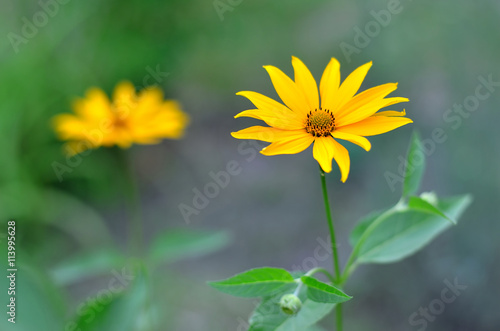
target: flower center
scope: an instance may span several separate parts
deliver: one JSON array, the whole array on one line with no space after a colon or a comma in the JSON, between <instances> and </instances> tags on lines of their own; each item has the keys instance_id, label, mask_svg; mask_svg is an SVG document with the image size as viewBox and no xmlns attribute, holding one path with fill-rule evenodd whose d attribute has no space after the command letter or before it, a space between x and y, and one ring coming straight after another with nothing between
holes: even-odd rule
<instances>
[{"instance_id":1,"label":"flower center","mask_svg":"<svg viewBox=\"0 0 500 331\"><path fill-rule=\"evenodd\" d=\"M314 111L310 111L307 115L306 126L306 131L316 137L328 136L335 128L335 118L333 114L328 110L324 110L320 108L321 109L315 109Z\"/></svg>"},{"instance_id":2,"label":"flower center","mask_svg":"<svg viewBox=\"0 0 500 331\"><path fill-rule=\"evenodd\" d=\"M126 120L117 115L117 116L114 117L111 124L111 127L116 130L119 129L123 129L127 128L127 124Z\"/></svg>"}]
</instances>

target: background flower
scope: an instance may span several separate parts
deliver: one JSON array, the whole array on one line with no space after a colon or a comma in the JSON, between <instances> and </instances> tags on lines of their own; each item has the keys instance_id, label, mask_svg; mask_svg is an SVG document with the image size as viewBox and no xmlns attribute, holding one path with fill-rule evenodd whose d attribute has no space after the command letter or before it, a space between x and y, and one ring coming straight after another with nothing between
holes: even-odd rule
<instances>
[{"instance_id":1,"label":"background flower","mask_svg":"<svg viewBox=\"0 0 500 331\"><path fill-rule=\"evenodd\" d=\"M57 115L53 120L55 129L61 139L70 141L67 151L71 154L76 154L88 148L96 148L100 146L110 146L117 145L123 148L129 148L133 143L140 144L156 144L165 138L174 139L181 138L190 119L181 109L177 101L171 100L163 100L163 93L157 86L144 89L137 94L133 85L129 82L122 82L115 88L112 103L103 91L97 88L89 89L84 99L77 100L72 104L75 115L65 114Z\"/></svg>"}]
</instances>

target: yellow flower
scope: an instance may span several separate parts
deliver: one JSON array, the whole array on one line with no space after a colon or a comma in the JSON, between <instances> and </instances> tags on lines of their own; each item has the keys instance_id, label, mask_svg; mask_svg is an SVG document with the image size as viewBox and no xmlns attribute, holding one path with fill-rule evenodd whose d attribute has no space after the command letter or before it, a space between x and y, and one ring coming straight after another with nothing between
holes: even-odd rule
<instances>
[{"instance_id":1,"label":"yellow flower","mask_svg":"<svg viewBox=\"0 0 500 331\"><path fill-rule=\"evenodd\" d=\"M107 147L117 145L123 148L127 148L134 144L156 144L165 138L176 139L181 138L190 118L180 109L180 105L175 100L164 100L162 91L156 87L146 88L137 95L133 85L129 82L122 82L115 87L112 103L103 91L97 88L92 88L87 91L85 98L76 100L73 105L74 114L61 114L54 117L53 122L56 132L61 139L68 141L67 150L68 154L76 154L90 148Z\"/></svg>"},{"instance_id":2,"label":"yellow flower","mask_svg":"<svg viewBox=\"0 0 500 331\"><path fill-rule=\"evenodd\" d=\"M336 160L341 172L341 179L344 183L349 175L350 161L348 150L333 138L350 141L369 151L372 144L364 137L385 133L412 122L411 118L404 118L405 112L389 111L376 112L383 108L397 103L410 101L406 98L398 97L385 98L397 88L397 83L389 83L371 88L361 93L356 94L372 64L371 62L361 66L353 72L340 84L340 63L333 57L324 71L320 82L319 91L315 80L309 70L300 59L291 57L296 81L292 80L275 66L265 66L277 93L285 105L256 92L246 91L236 93L247 98L258 108L241 112L234 117L252 117L266 122L271 127L255 126L232 133L233 137L240 139L255 139L272 143L260 152L265 155L295 154L303 151L314 142L313 155L325 172L332 171L332 159Z\"/></svg>"}]
</instances>

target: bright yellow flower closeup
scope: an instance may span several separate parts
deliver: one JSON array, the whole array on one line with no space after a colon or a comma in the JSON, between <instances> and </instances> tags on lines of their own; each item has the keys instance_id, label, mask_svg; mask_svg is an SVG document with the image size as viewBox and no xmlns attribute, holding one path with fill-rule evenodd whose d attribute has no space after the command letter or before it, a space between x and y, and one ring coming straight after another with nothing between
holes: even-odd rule
<instances>
[{"instance_id":1,"label":"bright yellow flower closeup","mask_svg":"<svg viewBox=\"0 0 500 331\"><path fill-rule=\"evenodd\" d=\"M85 98L76 100L73 105L74 114L63 114L55 116L53 120L55 130L60 139L68 141L67 149L69 154L76 154L90 148L107 147L116 145L126 149L133 144L158 144L163 138L176 139L181 138L190 118L180 109L180 105L175 100L164 100L162 90L156 87L149 87L137 94L133 85L129 82L122 82L116 86L112 102L101 89L92 88L87 91Z\"/></svg>"},{"instance_id":2,"label":"bright yellow flower closeup","mask_svg":"<svg viewBox=\"0 0 500 331\"><path fill-rule=\"evenodd\" d=\"M389 94L397 89L397 83L389 83L371 88L358 94L357 93L372 63L365 64L353 71L340 85L340 63L333 57L322 74L318 93L317 84L311 73L300 59L292 57L295 79L294 81L274 66L265 66L277 93L285 105L256 92L244 91L236 93L249 99L258 108L241 112L234 117L252 117L266 122L270 127L255 126L232 133L233 137L240 139L254 139L272 143L260 152L265 155L294 154L304 151L313 143L313 156L325 172L332 172L332 159L336 160L341 172L341 179L344 183L349 175L350 161L348 150L333 138L350 141L369 151L372 145L365 137L384 133L413 122L411 119L403 117L406 112L388 111L377 112L383 108L394 104L410 101L406 98L398 97L385 98Z\"/></svg>"}]
</instances>

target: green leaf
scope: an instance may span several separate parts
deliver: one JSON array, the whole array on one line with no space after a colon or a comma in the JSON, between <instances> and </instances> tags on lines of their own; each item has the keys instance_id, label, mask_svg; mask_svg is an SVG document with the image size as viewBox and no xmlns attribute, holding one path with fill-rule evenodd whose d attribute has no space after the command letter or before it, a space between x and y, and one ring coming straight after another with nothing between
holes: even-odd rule
<instances>
[{"instance_id":1,"label":"green leaf","mask_svg":"<svg viewBox=\"0 0 500 331\"><path fill-rule=\"evenodd\" d=\"M316 302L325 303L341 303L349 300L353 297L347 295L339 289L333 286L326 283L320 281L312 277L306 276L302 276L301 280L307 287L307 297L311 300Z\"/></svg>"},{"instance_id":2,"label":"green leaf","mask_svg":"<svg viewBox=\"0 0 500 331\"><path fill-rule=\"evenodd\" d=\"M409 198L408 206L412 209L431 213L441 217L449 221L454 224L457 222L453 220L447 216L441 211L436 207L427 201L419 197L415 197L413 196Z\"/></svg>"},{"instance_id":3,"label":"green leaf","mask_svg":"<svg viewBox=\"0 0 500 331\"><path fill-rule=\"evenodd\" d=\"M230 241L230 237L228 233L224 231L212 232L205 232L193 231L178 229L180 230L170 230L154 239L150 250L149 257L153 263L170 263L181 259L197 257L212 253L226 246Z\"/></svg>"},{"instance_id":4,"label":"green leaf","mask_svg":"<svg viewBox=\"0 0 500 331\"><path fill-rule=\"evenodd\" d=\"M321 303L315 302L307 298L304 292L299 296L302 302L302 309L295 315L290 316L282 312L279 305L279 301L284 292L277 295L265 298L256 309L249 320L250 326L248 331L274 331L307 330L331 312L335 305L330 303Z\"/></svg>"},{"instance_id":5,"label":"green leaf","mask_svg":"<svg viewBox=\"0 0 500 331\"><path fill-rule=\"evenodd\" d=\"M255 297L271 295L281 290L287 289L296 285L294 279L290 273L284 269L264 267L250 270L236 275L228 279L216 282L209 282L210 285L220 291L231 295L243 297Z\"/></svg>"},{"instance_id":6,"label":"green leaf","mask_svg":"<svg viewBox=\"0 0 500 331\"><path fill-rule=\"evenodd\" d=\"M349 241L352 247L354 247L370 224L381 215L385 212L383 211L377 211L369 214L364 217L359 221L351 232L349 237Z\"/></svg>"},{"instance_id":7,"label":"green leaf","mask_svg":"<svg viewBox=\"0 0 500 331\"><path fill-rule=\"evenodd\" d=\"M29 262L30 257L16 247L17 272L15 272L15 294L8 295L8 290L10 286L10 279L6 277L11 274L7 271L7 257L0 262L0 267L3 271L0 280L0 285L3 290L1 295L3 308L2 317L0 320L0 330L26 331L33 330L64 330L65 327L64 322L66 304L63 300L63 296L59 288L54 285L46 274ZM11 309L6 305L10 304L10 297L15 298L15 325L7 320L12 317L7 312ZM0 242L0 246L5 253L7 248L6 241Z\"/></svg>"},{"instance_id":8,"label":"green leaf","mask_svg":"<svg viewBox=\"0 0 500 331\"><path fill-rule=\"evenodd\" d=\"M37 187L32 184L21 182L10 182L4 185L0 185L0 220L12 218L25 220L29 222L49 224L61 230L65 233L71 236L74 241L82 246L89 247L106 244L111 241L111 237L103 219L95 210L80 200L60 190L49 188L42 189Z\"/></svg>"},{"instance_id":9,"label":"green leaf","mask_svg":"<svg viewBox=\"0 0 500 331\"><path fill-rule=\"evenodd\" d=\"M405 168L405 173L403 187L403 196L406 197L416 193L418 190L424 173L425 167L425 156L423 152L423 147L420 139L420 135L415 131L412 136L407 156Z\"/></svg>"},{"instance_id":10,"label":"green leaf","mask_svg":"<svg viewBox=\"0 0 500 331\"><path fill-rule=\"evenodd\" d=\"M111 237L107 228L104 220L94 209L87 205L82 201L64 192L53 189L47 189L43 191L43 206L36 217L47 223L51 223L65 232L72 236L75 241L85 247L93 247L107 244L111 241Z\"/></svg>"},{"instance_id":11,"label":"green leaf","mask_svg":"<svg viewBox=\"0 0 500 331\"><path fill-rule=\"evenodd\" d=\"M125 260L124 256L114 249L110 248L103 248L95 250L89 251L79 255L70 258L50 269L50 272L54 281L60 285L67 285L94 276L107 273L114 268L118 268L124 264Z\"/></svg>"},{"instance_id":12,"label":"green leaf","mask_svg":"<svg viewBox=\"0 0 500 331\"><path fill-rule=\"evenodd\" d=\"M130 331L142 329L138 323L142 321L150 326L153 322L151 316L146 309L147 305L148 291L147 279L145 277L143 272L138 272L133 282L129 288L121 292L116 293L108 289L100 290L107 295L101 294L99 297L90 295L79 307L77 319L74 323L72 330L89 331L98 331L102 330L111 331Z\"/></svg>"},{"instance_id":13,"label":"green leaf","mask_svg":"<svg viewBox=\"0 0 500 331\"><path fill-rule=\"evenodd\" d=\"M325 331L325 329L319 326L315 325L313 326L312 326L306 329L305 331Z\"/></svg>"},{"instance_id":14,"label":"green leaf","mask_svg":"<svg viewBox=\"0 0 500 331\"><path fill-rule=\"evenodd\" d=\"M373 230L367 239L359 243L360 247L356 259L356 263L388 263L398 261L416 252L422 248L435 237L451 226L451 223L444 219L440 215L407 208L400 208L391 213L377 226ZM472 198L468 195L439 200L436 207L454 219L458 219L470 203Z\"/></svg>"}]
</instances>

